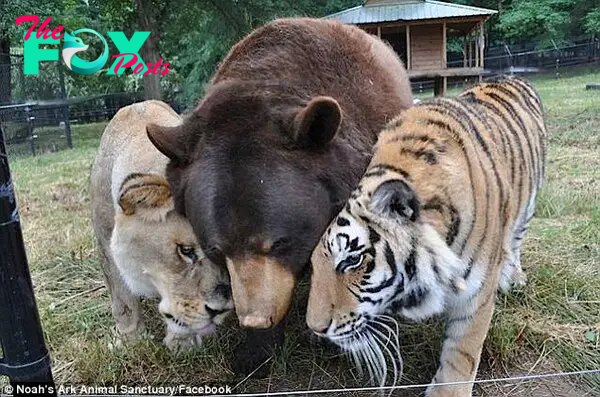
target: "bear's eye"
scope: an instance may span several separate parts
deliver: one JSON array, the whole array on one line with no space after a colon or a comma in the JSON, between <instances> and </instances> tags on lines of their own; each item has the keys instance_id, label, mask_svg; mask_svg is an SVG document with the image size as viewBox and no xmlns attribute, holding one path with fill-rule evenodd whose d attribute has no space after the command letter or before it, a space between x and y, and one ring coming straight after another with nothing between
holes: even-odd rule
<instances>
[{"instance_id":1,"label":"bear's eye","mask_svg":"<svg viewBox=\"0 0 600 397\"><path fill-rule=\"evenodd\" d=\"M221 266L226 266L226 261L225 256L223 253L217 246L213 245L207 245L203 250L204 254L213 262Z\"/></svg>"},{"instance_id":2,"label":"bear's eye","mask_svg":"<svg viewBox=\"0 0 600 397\"><path fill-rule=\"evenodd\" d=\"M337 265L337 271L342 273L347 271L348 270L354 269L361 265L362 264L364 255L360 254L354 254L356 255L351 255L347 257L343 260Z\"/></svg>"},{"instance_id":3,"label":"bear's eye","mask_svg":"<svg viewBox=\"0 0 600 397\"><path fill-rule=\"evenodd\" d=\"M269 254L273 255L280 254L280 255L286 253L291 247L292 249L292 243L290 239L286 238L281 238L274 242L269 251Z\"/></svg>"},{"instance_id":4,"label":"bear's eye","mask_svg":"<svg viewBox=\"0 0 600 397\"><path fill-rule=\"evenodd\" d=\"M181 255L188 258L192 260L192 262L196 262L198 258L198 257L194 248L195 247L178 244L177 248L180 254Z\"/></svg>"}]
</instances>

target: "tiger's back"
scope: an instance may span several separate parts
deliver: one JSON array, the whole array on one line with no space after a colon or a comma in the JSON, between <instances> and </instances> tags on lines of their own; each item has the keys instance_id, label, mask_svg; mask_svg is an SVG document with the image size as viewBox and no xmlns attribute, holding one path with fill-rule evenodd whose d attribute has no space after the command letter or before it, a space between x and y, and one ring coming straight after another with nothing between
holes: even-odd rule
<instances>
[{"instance_id":1,"label":"tiger's back","mask_svg":"<svg viewBox=\"0 0 600 397\"><path fill-rule=\"evenodd\" d=\"M486 126L486 130L494 131L491 137L495 146L499 148L504 168L507 173L511 192L511 200L514 204L513 209L515 211L510 246L500 282L500 287L504 292L509 290L511 281L520 284L524 283L524 277L521 271L520 260L520 247L528 226L535 213L535 202L537 194L546 177L547 133L544 121L541 99L532 86L524 80L512 77L479 85L461 94L458 100L481 110L489 119L493 120L492 126Z\"/></svg>"},{"instance_id":2,"label":"tiger's back","mask_svg":"<svg viewBox=\"0 0 600 397\"><path fill-rule=\"evenodd\" d=\"M446 316L446 334L438 370L432 383L439 383L474 379L493 311L496 292L526 281L520 264L520 245L533 214L535 199L544 179L547 139L540 98L528 83L518 78L503 78L496 81L479 84L455 98L436 98L404 111L381 132L370 164L360 183L341 212L331 224L313 253L313 277L306 322L316 332L354 350L357 343L342 343L348 332L356 337L389 310L411 320L420 320L442 312ZM470 395L472 384L451 387L431 386L427 395L461 396Z\"/></svg>"}]
</instances>

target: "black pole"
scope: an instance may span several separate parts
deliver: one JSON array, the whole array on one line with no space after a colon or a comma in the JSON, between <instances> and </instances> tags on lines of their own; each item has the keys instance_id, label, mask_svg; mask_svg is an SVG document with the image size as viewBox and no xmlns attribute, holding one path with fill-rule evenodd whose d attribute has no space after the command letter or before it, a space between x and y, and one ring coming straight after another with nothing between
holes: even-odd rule
<instances>
[{"instance_id":1,"label":"black pole","mask_svg":"<svg viewBox=\"0 0 600 397\"><path fill-rule=\"evenodd\" d=\"M65 124L65 130L68 149L73 149L72 140L72 135L71 128L70 124L69 105L66 99L67 97L64 76L64 72L60 61L57 61L57 65L59 77L59 81L61 97L64 101L64 103L61 107L63 120Z\"/></svg>"},{"instance_id":2,"label":"black pole","mask_svg":"<svg viewBox=\"0 0 600 397\"><path fill-rule=\"evenodd\" d=\"M27 261L16 200L10 172L3 133L0 125L0 319L0 346L2 350L2 357L0 361L0 375L8 376L16 396L21 384L37 384L47 392L42 394L56 395L50 365L50 357L45 344Z\"/></svg>"}]
</instances>

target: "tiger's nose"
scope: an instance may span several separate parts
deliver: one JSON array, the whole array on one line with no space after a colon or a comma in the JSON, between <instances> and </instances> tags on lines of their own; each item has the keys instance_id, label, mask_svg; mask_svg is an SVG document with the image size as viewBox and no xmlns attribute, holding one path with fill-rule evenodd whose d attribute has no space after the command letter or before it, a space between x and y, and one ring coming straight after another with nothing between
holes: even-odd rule
<instances>
[{"instance_id":1,"label":"tiger's nose","mask_svg":"<svg viewBox=\"0 0 600 397\"><path fill-rule=\"evenodd\" d=\"M224 313L228 311L228 309L214 309L207 305L205 305L205 309L208 315L212 318L213 318L220 314Z\"/></svg>"},{"instance_id":2,"label":"tiger's nose","mask_svg":"<svg viewBox=\"0 0 600 397\"><path fill-rule=\"evenodd\" d=\"M332 324L333 320L331 317L327 322L318 322L312 323L311 321L307 321L307 323L310 329L314 332L318 334L327 334L328 330Z\"/></svg>"}]
</instances>

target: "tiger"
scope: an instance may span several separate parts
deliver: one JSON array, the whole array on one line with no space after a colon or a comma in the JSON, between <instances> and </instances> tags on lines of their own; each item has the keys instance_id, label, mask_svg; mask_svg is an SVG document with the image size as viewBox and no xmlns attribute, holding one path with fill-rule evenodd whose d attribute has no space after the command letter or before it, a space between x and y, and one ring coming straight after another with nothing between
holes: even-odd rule
<instances>
[{"instance_id":1,"label":"tiger","mask_svg":"<svg viewBox=\"0 0 600 397\"><path fill-rule=\"evenodd\" d=\"M426 391L427 396L471 396L483 346L491 321L497 294L526 284L526 277L521 267L520 248L535 210L536 198L545 181L548 138L541 99L530 82L518 77L502 76L473 85L454 98L438 97L419 103L393 118L380 133L371 161L360 182L326 230L311 256L312 270L306 320L311 331L363 359L376 377L385 379L385 352L394 355L383 341L393 336L398 340L398 331L385 324L392 314L415 322L440 315L445 321L444 339L438 368ZM464 382L457 385L442 385L449 382Z\"/></svg>"}]
</instances>

